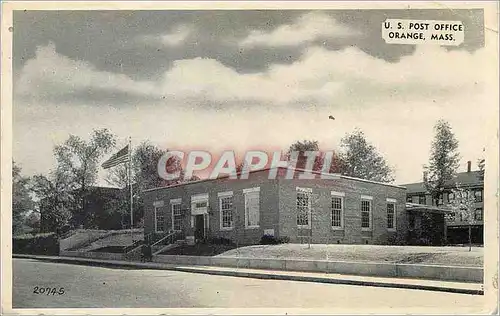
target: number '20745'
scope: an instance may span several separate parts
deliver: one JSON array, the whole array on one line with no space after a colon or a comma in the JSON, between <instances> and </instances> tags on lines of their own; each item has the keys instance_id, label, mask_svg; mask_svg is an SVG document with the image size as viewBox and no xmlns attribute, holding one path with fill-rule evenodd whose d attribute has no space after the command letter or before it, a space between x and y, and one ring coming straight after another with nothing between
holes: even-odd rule
<instances>
[{"instance_id":1,"label":"number '20745'","mask_svg":"<svg viewBox=\"0 0 500 316\"><path fill-rule=\"evenodd\" d=\"M35 286L33 290L33 293L36 294L57 295L61 295L65 294L65 291L63 287L58 288L46 287L41 287Z\"/></svg>"}]
</instances>

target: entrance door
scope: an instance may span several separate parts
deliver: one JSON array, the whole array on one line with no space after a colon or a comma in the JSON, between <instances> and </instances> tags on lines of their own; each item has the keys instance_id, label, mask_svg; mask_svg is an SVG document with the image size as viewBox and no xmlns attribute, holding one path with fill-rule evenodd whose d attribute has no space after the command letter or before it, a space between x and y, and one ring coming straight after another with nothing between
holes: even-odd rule
<instances>
[{"instance_id":1,"label":"entrance door","mask_svg":"<svg viewBox=\"0 0 500 316\"><path fill-rule=\"evenodd\" d=\"M200 240L204 238L204 215L202 214L200 215L195 215L195 238L196 240Z\"/></svg>"}]
</instances>

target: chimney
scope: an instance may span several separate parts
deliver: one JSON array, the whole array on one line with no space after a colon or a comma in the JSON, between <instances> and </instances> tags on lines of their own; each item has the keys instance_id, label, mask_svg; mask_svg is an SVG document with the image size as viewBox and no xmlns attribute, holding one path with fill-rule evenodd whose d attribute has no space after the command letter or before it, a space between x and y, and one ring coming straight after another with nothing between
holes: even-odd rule
<instances>
[{"instance_id":1,"label":"chimney","mask_svg":"<svg viewBox=\"0 0 500 316\"><path fill-rule=\"evenodd\" d=\"M471 161L467 161L467 172L471 172Z\"/></svg>"}]
</instances>

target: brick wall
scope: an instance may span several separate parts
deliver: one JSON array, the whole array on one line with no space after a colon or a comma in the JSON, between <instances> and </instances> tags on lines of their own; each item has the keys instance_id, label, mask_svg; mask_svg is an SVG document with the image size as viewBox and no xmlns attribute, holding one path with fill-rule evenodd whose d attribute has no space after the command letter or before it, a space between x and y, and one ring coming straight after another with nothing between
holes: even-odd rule
<instances>
[{"instance_id":1,"label":"brick wall","mask_svg":"<svg viewBox=\"0 0 500 316\"><path fill-rule=\"evenodd\" d=\"M168 188L149 191L145 197L145 233L154 231L153 202L157 200L164 200L164 206L160 210L164 212L168 229L171 229L172 215L169 200L181 198L184 215L182 224L187 236L195 234L191 224L191 195L209 193L209 228L206 236L228 238L240 244L258 244L266 229L273 229L276 237L289 237L291 242L299 242L298 236L311 234L311 229L299 230L297 226L296 187L312 188L312 234L314 243L380 244L386 244L395 239L404 240L407 234L407 215L405 209L406 194L404 188L362 181L343 177L335 180L320 179L306 180L296 179L290 180L282 179L269 181L267 172L251 173L249 180L220 179L213 181L204 181ZM260 186L260 227L255 229L245 229L245 206L243 189ZM218 192L233 191L233 230L220 230L220 209ZM344 229L332 229L331 224L331 191L344 192ZM372 196L372 229L368 231L361 231L361 195ZM396 231L388 231L387 226L387 198L396 199Z\"/></svg>"},{"instance_id":2,"label":"brick wall","mask_svg":"<svg viewBox=\"0 0 500 316\"><path fill-rule=\"evenodd\" d=\"M163 200L165 205L160 209L164 212L168 225L168 229L171 229L172 217L170 206L170 199L181 199L181 207L184 215L182 224L187 236L194 235L194 230L191 226L191 195L209 193L209 215L207 237L221 237L230 239L241 244L254 244L259 243L265 229L273 229L277 232L279 228L278 221L278 187L277 180L268 180L266 172L261 173L252 173L248 180L234 180L227 178L210 181L204 181L147 192L145 196L145 221L144 225L146 234L154 230L154 210L153 203L157 200ZM245 228L245 200L243 189L251 188L260 186L260 228ZM233 191L233 230L220 230L220 201L217 193Z\"/></svg>"},{"instance_id":3,"label":"brick wall","mask_svg":"<svg viewBox=\"0 0 500 316\"><path fill-rule=\"evenodd\" d=\"M302 180L298 179L290 180L280 179L280 235L288 236L292 242L298 242L298 235L308 235L307 231L298 229L296 222L297 211L296 202L297 193L296 187L312 188L312 242L317 243L355 243L388 244L390 239L403 238L407 235L407 221L405 207L405 190L401 188L379 184L360 181L344 178L336 180ZM342 230L333 229L331 225L331 191L346 193L344 199L344 226ZM361 195L372 196L372 231L361 231ZM396 199L396 231L388 231L387 226L387 198Z\"/></svg>"}]
</instances>

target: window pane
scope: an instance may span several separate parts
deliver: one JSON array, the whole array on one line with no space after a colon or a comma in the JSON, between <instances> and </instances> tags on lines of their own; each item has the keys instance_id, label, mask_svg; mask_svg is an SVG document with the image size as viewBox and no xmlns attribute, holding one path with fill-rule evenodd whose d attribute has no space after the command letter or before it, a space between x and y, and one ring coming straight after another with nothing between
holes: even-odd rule
<instances>
[{"instance_id":1,"label":"window pane","mask_svg":"<svg viewBox=\"0 0 500 316\"><path fill-rule=\"evenodd\" d=\"M425 205L426 203L426 199L425 195L420 195L419 198L419 204L421 204Z\"/></svg>"},{"instance_id":2,"label":"window pane","mask_svg":"<svg viewBox=\"0 0 500 316\"><path fill-rule=\"evenodd\" d=\"M232 228L233 226L233 216L232 212L233 202L233 196L228 196L230 197L226 197L220 198L220 203L222 218L222 227L225 228Z\"/></svg>"},{"instance_id":3,"label":"window pane","mask_svg":"<svg viewBox=\"0 0 500 316\"><path fill-rule=\"evenodd\" d=\"M308 194L303 192L297 192L297 199L296 203L297 209L297 225L303 226L307 226L309 223L310 203Z\"/></svg>"},{"instance_id":4,"label":"window pane","mask_svg":"<svg viewBox=\"0 0 500 316\"><path fill-rule=\"evenodd\" d=\"M482 221L483 219L483 209L481 208L475 210L475 220L478 221Z\"/></svg>"},{"instance_id":5,"label":"window pane","mask_svg":"<svg viewBox=\"0 0 500 316\"><path fill-rule=\"evenodd\" d=\"M182 230L182 219L181 204L172 204L173 216L173 229L178 231L181 230Z\"/></svg>"},{"instance_id":6,"label":"window pane","mask_svg":"<svg viewBox=\"0 0 500 316\"><path fill-rule=\"evenodd\" d=\"M387 206L387 226L390 230L391 229L395 228L395 204L391 203L388 203Z\"/></svg>"},{"instance_id":7,"label":"window pane","mask_svg":"<svg viewBox=\"0 0 500 316\"><path fill-rule=\"evenodd\" d=\"M332 197L332 227L342 227L342 198L340 197Z\"/></svg>"},{"instance_id":8,"label":"window pane","mask_svg":"<svg viewBox=\"0 0 500 316\"><path fill-rule=\"evenodd\" d=\"M156 223L156 231L160 232L165 231L165 224L164 215L160 208L156 208L155 214L156 213L155 217Z\"/></svg>"},{"instance_id":9,"label":"window pane","mask_svg":"<svg viewBox=\"0 0 500 316\"><path fill-rule=\"evenodd\" d=\"M362 228L370 228L370 217L371 205L370 201L362 201L361 204L361 222Z\"/></svg>"},{"instance_id":10,"label":"window pane","mask_svg":"<svg viewBox=\"0 0 500 316\"><path fill-rule=\"evenodd\" d=\"M477 202L482 202L483 200L483 191L481 190L476 190L474 193L476 203Z\"/></svg>"},{"instance_id":11,"label":"window pane","mask_svg":"<svg viewBox=\"0 0 500 316\"><path fill-rule=\"evenodd\" d=\"M259 226L260 208L259 192L251 192L245 194L245 200L246 206L245 211L246 209L247 226Z\"/></svg>"}]
</instances>

